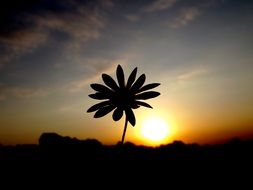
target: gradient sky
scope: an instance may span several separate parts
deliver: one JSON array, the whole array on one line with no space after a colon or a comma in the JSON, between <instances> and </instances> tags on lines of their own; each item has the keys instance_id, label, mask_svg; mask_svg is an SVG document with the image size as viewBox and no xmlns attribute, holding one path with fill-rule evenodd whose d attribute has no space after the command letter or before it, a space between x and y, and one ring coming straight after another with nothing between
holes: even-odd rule
<instances>
[{"instance_id":1,"label":"gradient sky","mask_svg":"<svg viewBox=\"0 0 253 190\"><path fill-rule=\"evenodd\" d=\"M141 124L145 119L154 115L164 118L170 125L173 132L166 142L181 140L185 142L211 143L220 142L234 137L251 138L253 133L253 1L223 0L140 0L136 1L124 0L92 0L88 1L70 0L63 1L35 0L16 1L10 0L1 5L0 38L0 143L5 144L28 143L37 143L41 132L56 132L61 135L75 137L80 139L95 138L106 144L114 144L120 140L123 129L124 119L119 122L114 122L110 114L100 119L93 119L93 114L86 113L87 108L98 102L89 98L88 94L93 92L88 84L97 82L102 84L101 73L107 73L114 77L117 64L121 64L128 76L133 68L138 67L138 75L145 73L147 77L147 82L158 82L162 84L156 89L162 94L157 98L148 101L154 109L141 108L136 111L137 123L136 127L129 127L126 136L126 140L139 144L148 144L138 133Z\"/></svg>"}]
</instances>

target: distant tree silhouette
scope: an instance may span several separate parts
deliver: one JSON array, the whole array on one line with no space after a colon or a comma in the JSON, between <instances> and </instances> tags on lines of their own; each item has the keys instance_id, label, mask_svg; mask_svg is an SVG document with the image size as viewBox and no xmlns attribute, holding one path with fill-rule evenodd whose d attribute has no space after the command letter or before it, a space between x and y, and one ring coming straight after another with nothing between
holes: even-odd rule
<instances>
[{"instance_id":1,"label":"distant tree silhouette","mask_svg":"<svg viewBox=\"0 0 253 190\"><path fill-rule=\"evenodd\" d=\"M65 141L64 137L61 136L56 133L44 133L40 136L39 140L39 144L42 146L53 146L65 144L66 140Z\"/></svg>"},{"instance_id":2,"label":"distant tree silhouette","mask_svg":"<svg viewBox=\"0 0 253 190\"><path fill-rule=\"evenodd\" d=\"M102 74L102 78L104 82L107 86L99 84L90 84L91 88L97 92L94 94L90 94L89 97L99 100L106 100L94 105L87 110L87 112L95 112L94 118L102 117L114 110L113 115L113 120L117 121L121 119L123 115L123 112L125 112L125 122L124 129L121 142L123 145L124 141L127 127L128 120L132 126L135 126L136 120L132 109L136 109L142 106L152 108L149 104L138 100L145 100L159 96L161 93L153 91L144 92L154 88L160 85L160 83L153 83L144 85L146 78L145 74L142 74L135 82L137 71L137 67L132 71L126 83L125 84L125 80L124 73L122 67L118 65L116 72L118 84L114 81L112 77L106 74Z\"/></svg>"},{"instance_id":3,"label":"distant tree silhouette","mask_svg":"<svg viewBox=\"0 0 253 190\"><path fill-rule=\"evenodd\" d=\"M198 166L204 169L217 164L222 167L226 165L233 170L235 166L242 168L252 168L253 152L253 139L247 140L234 139L222 144L210 145L186 144L181 141L175 141L172 143L163 145L156 147L151 147L140 145L136 145L130 142L125 142L122 146L121 142L115 145L104 145L96 139L88 139L80 140L76 138L72 138L67 136L62 136L55 133L44 133L40 136L39 145L32 144L4 145L0 148L0 162L1 172L4 166L13 174L14 170L10 170L10 167L17 169L16 166L21 166L25 168L21 172L27 171L27 167L31 167L38 171L38 167L42 167L49 166L55 169L55 166L59 164L60 168L65 168L65 166L71 166L76 165L76 168L83 167L84 170L90 167L93 172L94 166L98 168L101 173L101 167L104 166L111 170L114 165L118 170L117 174L120 170L121 172L122 161L131 161L131 165L135 163L138 168L142 163L145 168L148 166L157 167L161 163L160 168L167 170L170 170L174 167L178 172L178 168L188 166L196 168ZM124 169L129 169L129 165L127 164ZM135 167L130 169L133 171ZM220 171L220 166L217 171Z\"/></svg>"},{"instance_id":4,"label":"distant tree silhouette","mask_svg":"<svg viewBox=\"0 0 253 190\"><path fill-rule=\"evenodd\" d=\"M42 133L42 134L39 139L39 145L45 147L51 147L68 146L78 146L78 145L90 147L92 148L96 147L100 147L103 145L98 140L94 139L79 140L76 138L72 138L68 136L63 137L56 133Z\"/></svg>"}]
</instances>

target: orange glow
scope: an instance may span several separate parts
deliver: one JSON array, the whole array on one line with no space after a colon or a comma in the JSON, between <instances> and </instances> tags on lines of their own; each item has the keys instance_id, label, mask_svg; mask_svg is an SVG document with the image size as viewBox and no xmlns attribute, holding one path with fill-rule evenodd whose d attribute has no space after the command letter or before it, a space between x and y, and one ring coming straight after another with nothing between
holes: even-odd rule
<instances>
[{"instance_id":1,"label":"orange glow","mask_svg":"<svg viewBox=\"0 0 253 190\"><path fill-rule=\"evenodd\" d=\"M160 141L167 137L169 134L169 127L167 123L163 120L159 118L150 118L146 120L145 120L142 125L141 128L141 132L143 136L147 139L151 141Z\"/></svg>"},{"instance_id":2,"label":"orange glow","mask_svg":"<svg viewBox=\"0 0 253 190\"><path fill-rule=\"evenodd\" d=\"M171 139L175 132L175 130L174 128L167 119L168 118L163 117L160 115L153 115L149 116L144 116L141 121L137 131L136 134L136 135L138 139L141 143L142 144L148 145L155 146L168 143Z\"/></svg>"}]
</instances>

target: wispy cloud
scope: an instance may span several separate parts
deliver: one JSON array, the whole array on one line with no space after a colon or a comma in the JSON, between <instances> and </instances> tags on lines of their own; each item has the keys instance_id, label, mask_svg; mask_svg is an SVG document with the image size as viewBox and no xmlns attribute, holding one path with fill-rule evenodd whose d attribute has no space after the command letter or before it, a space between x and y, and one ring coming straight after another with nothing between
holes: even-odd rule
<instances>
[{"instance_id":1,"label":"wispy cloud","mask_svg":"<svg viewBox=\"0 0 253 190\"><path fill-rule=\"evenodd\" d=\"M181 10L178 16L176 16L173 20L168 23L171 28L179 28L185 26L189 23L193 21L201 14L200 10L196 7L189 7L185 8L181 9Z\"/></svg>"},{"instance_id":2,"label":"wispy cloud","mask_svg":"<svg viewBox=\"0 0 253 190\"><path fill-rule=\"evenodd\" d=\"M130 15L125 15L125 17L128 21L133 22L137 22L141 19L139 15L129 14Z\"/></svg>"},{"instance_id":3,"label":"wispy cloud","mask_svg":"<svg viewBox=\"0 0 253 190\"><path fill-rule=\"evenodd\" d=\"M76 47L80 45L80 43L84 43L90 40L94 40L98 39L101 35L101 29L105 26L105 22L103 18L100 14L99 9L94 8L90 9L80 3L77 3L77 1L72 1L75 2L75 6L73 10L66 12L62 11L60 12L44 11L36 13L31 14L27 13L21 18L22 22L29 23L23 27L15 30L14 31L10 31L8 35L0 35L0 44L4 51L0 53L1 57L0 66L2 67L6 64L10 63L13 58L32 52L36 49L49 42L51 35L55 32L60 32L68 36L70 40L68 40L63 48ZM103 7L109 7L113 6L112 1L103 1Z\"/></svg>"},{"instance_id":4,"label":"wispy cloud","mask_svg":"<svg viewBox=\"0 0 253 190\"><path fill-rule=\"evenodd\" d=\"M179 7L178 12L174 17L170 19L167 23L169 26L170 27L176 29L176 28L180 28L186 26L190 23L197 19L200 16L207 10L205 9L211 8L211 7L221 3L224 3L224 0L204 0L200 1L193 1L189 4L183 4L183 1L181 1L182 3Z\"/></svg>"},{"instance_id":5,"label":"wispy cloud","mask_svg":"<svg viewBox=\"0 0 253 190\"><path fill-rule=\"evenodd\" d=\"M93 59L88 61L84 64L89 68L86 68L90 71L90 75L89 75L82 79L73 81L68 84L63 88L67 90L67 92L73 93L78 92L80 92L85 87L91 83L95 83L93 82L96 81L100 78L102 73L112 73L115 69L116 65L121 64L121 65L126 63L126 60L122 59L114 60L97 59Z\"/></svg>"},{"instance_id":6,"label":"wispy cloud","mask_svg":"<svg viewBox=\"0 0 253 190\"><path fill-rule=\"evenodd\" d=\"M0 100L5 100L10 97L22 98L26 98L39 97L45 96L49 94L46 90L34 88L21 87L17 86L11 86L4 84L1 83L0 88Z\"/></svg>"},{"instance_id":7,"label":"wispy cloud","mask_svg":"<svg viewBox=\"0 0 253 190\"><path fill-rule=\"evenodd\" d=\"M3 64L7 63L13 59L11 58L13 58L24 53L28 53L31 52L42 44L45 43L48 37L49 36L45 33L39 32L37 28L33 29L34 28L28 28L24 29L21 29L10 34L11 35L5 36L0 36L0 44L4 45L6 51L4 55L2 55L2 58L1 63Z\"/></svg>"},{"instance_id":8,"label":"wispy cloud","mask_svg":"<svg viewBox=\"0 0 253 190\"><path fill-rule=\"evenodd\" d=\"M104 23L102 17L100 17L99 13L95 11L90 11L83 7L79 7L74 13L65 13L57 14L48 12L46 15L42 16L34 16L34 21L36 24L38 28L43 28L50 31L60 31L66 34L75 39L81 40L83 42L91 39L95 39L99 38L100 34L99 29L103 27Z\"/></svg>"},{"instance_id":9,"label":"wispy cloud","mask_svg":"<svg viewBox=\"0 0 253 190\"><path fill-rule=\"evenodd\" d=\"M190 80L203 75L207 73L209 71L206 69L202 68L199 68L191 70L179 75L177 78L178 81L185 81Z\"/></svg>"},{"instance_id":10,"label":"wispy cloud","mask_svg":"<svg viewBox=\"0 0 253 190\"><path fill-rule=\"evenodd\" d=\"M68 112L72 112L77 110L77 108L72 105L67 105L60 107L54 111L62 113Z\"/></svg>"},{"instance_id":11,"label":"wispy cloud","mask_svg":"<svg viewBox=\"0 0 253 190\"><path fill-rule=\"evenodd\" d=\"M0 101L6 100L6 96L4 95L0 95Z\"/></svg>"},{"instance_id":12,"label":"wispy cloud","mask_svg":"<svg viewBox=\"0 0 253 190\"><path fill-rule=\"evenodd\" d=\"M102 0L101 3L101 5L107 8L111 8L114 7L114 3L113 0Z\"/></svg>"},{"instance_id":13,"label":"wispy cloud","mask_svg":"<svg viewBox=\"0 0 253 190\"><path fill-rule=\"evenodd\" d=\"M180 0L155 0L152 4L145 6L143 9L144 12L154 12L161 11L171 8L175 3L179 1Z\"/></svg>"},{"instance_id":14,"label":"wispy cloud","mask_svg":"<svg viewBox=\"0 0 253 190\"><path fill-rule=\"evenodd\" d=\"M48 95L48 92L44 91L46 90L38 89L27 88L17 87L13 87L9 89L10 93L15 96L21 98L28 98L35 97L44 96Z\"/></svg>"}]
</instances>

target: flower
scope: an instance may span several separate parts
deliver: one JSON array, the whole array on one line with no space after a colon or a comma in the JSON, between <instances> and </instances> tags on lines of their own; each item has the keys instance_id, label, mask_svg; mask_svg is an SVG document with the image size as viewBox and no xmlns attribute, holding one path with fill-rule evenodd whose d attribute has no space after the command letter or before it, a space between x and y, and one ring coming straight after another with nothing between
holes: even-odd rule
<instances>
[{"instance_id":1,"label":"flower","mask_svg":"<svg viewBox=\"0 0 253 190\"><path fill-rule=\"evenodd\" d=\"M124 73L122 67L118 64L116 72L118 84L114 81L112 77L106 74L102 74L102 78L105 84L106 85L98 84L90 84L91 88L97 92L94 94L90 94L89 97L99 100L106 100L94 105L87 110L87 112L95 112L94 118L102 117L114 110L113 115L113 120L117 121L121 119L123 115L123 112L125 112L126 119L122 142L123 144L124 139L124 135L126 128L128 120L132 126L135 126L136 122L135 116L132 109L136 109L142 106L152 108L150 105L140 100L145 100L159 96L160 94L159 92L151 91L146 91L156 87L160 85L160 83L153 83L144 85L146 78L145 74L142 74L135 82L137 71L137 67L132 71L126 83L125 84L125 80Z\"/></svg>"}]
</instances>

